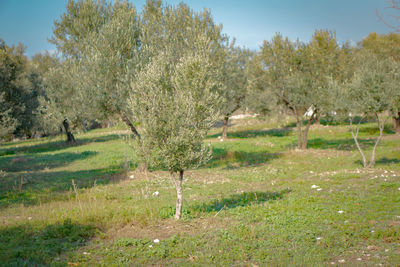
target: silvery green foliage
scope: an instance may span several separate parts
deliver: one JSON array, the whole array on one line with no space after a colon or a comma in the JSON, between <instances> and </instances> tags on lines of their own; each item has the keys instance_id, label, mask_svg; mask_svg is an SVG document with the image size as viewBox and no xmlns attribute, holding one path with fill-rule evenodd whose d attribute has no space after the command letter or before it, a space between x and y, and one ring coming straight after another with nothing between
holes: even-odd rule
<instances>
[{"instance_id":1,"label":"silvery green foliage","mask_svg":"<svg viewBox=\"0 0 400 267\"><path fill-rule=\"evenodd\" d=\"M18 124L18 121L14 118L12 116L12 112L11 108L7 108L7 104L4 98L4 92L0 94L0 139L1 139L11 134L16 128Z\"/></svg>"},{"instance_id":2,"label":"silvery green foliage","mask_svg":"<svg viewBox=\"0 0 400 267\"><path fill-rule=\"evenodd\" d=\"M78 127L95 117L93 110L87 97L84 90L80 90L83 86L85 75L76 61L71 59L67 59L57 66L52 68L43 77L46 93L46 97L39 98L41 105L39 111L42 118L41 120L43 128L50 132L58 131L63 120L67 119L69 122Z\"/></svg>"},{"instance_id":3,"label":"silvery green foliage","mask_svg":"<svg viewBox=\"0 0 400 267\"><path fill-rule=\"evenodd\" d=\"M100 28L99 32L94 32L85 39L83 47L84 51L84 55L80 61L82 67L86 74L84 78L83 89L91 100L94 106L103 117L107 117L114 114L120 114L126 112L126 100L128 96L128 87L125 83L124 77L129 69L136 70L139 60L139 44L140 46L139 34L138 15L135 8L127 2L116 2L108 15L107 21Z\"/></svg>"},{"instance_id":4,"label":"silvery green foliage","mask_svg":"<svg viewBox=\"0 0 400 267\"><path fill-rule=\"evenodd\" d=\"M249 61L252 54L249 50L235 46L234 40L224 50L224 57L220 60L219 64L221 64L222 82L224 86L221 91L221 95L224 101L221 107L221 113L226 116L230 116L230 115L241 107L245 99L247 91L248 83L246 72L246 69Z\"/></svg>"},{"instance_id":5,"label":"silvery green foliage","mask_svg":"<svg viewBox=\"0 0 400 267\"><path fill-rule=\"evenodd\" d=\"M351 112L354 114L380 113L385 111L396 110L400 93L399 83L400 81L400 64L392 59L390 58L381 59L376 55L365 50L361 50L356 57L356 63L357 67L352 80L348 85L345 92L346 98L345 105L347 113Z\"/></svg>"},{"instance_id":6,"label":"silvery green foliage","mask_svg":"<svg viewBox=\"0 0 400 267\"><path fill-rule=\"evenodd\" d=\"M342 101L341 105L349 119L350 127L350 131L357 147L362 157L363 167L373 167L375 163L375 154L377 146L382 138L385 125L386 116L383 112L388 112L396 110L400 95L399 85L400 79L400 64L392 59L388 58L383 59L365 50L361 50L356 57L356 70L353 78L348 84L342 92ZM374 115L377 121L379 131L379 135L372 150L370 161L368 162L364 153L358 141L359 128L361 121L353 128L353 119L355 114L363 118L367 115Z\"/></svg>"},{"instance_id":7,"label":"silvery green foliage","mask_svg":"<svg viewBox=\"0 0 400 267\"><path fill-rule=\"evenodd\" d=\"M213 75L213 67L208 58L200 54L190 54L181 58L177 64L171 64L170 55L163 52L156 57L136 76L136 82L132 84L132 90L129 105L132 111L140 120L141 134L142 138L137 140L142 158L151 166L165 168L171 172L177 172L197 167L211 158L211 150L202 143L208 131L215 122L218 116L217 109L219 98L215 90L220 86Z\"/></svg>"}]
</instances>

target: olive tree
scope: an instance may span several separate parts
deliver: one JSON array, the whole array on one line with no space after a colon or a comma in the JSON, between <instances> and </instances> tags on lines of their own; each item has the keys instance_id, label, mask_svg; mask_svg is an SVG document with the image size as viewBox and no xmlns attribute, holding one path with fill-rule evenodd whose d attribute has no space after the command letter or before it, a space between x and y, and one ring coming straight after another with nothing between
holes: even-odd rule
<instances>
[{"instance_id":1,"label":"olive tree","mask_svg":"<svg viewBox=\"0 0 400 267\"><path fill-rule=\"evenodd\" d=\"M294 116L296 120L297 132L298 139L297 144L297 149L307 149L307 144L309 127L322 115L332 109L333 101L332 94L328 85L329 79L337 79L341 78L340 71L340 60L342 51L337 42L334 33L326 30L316 31L310 43L306 44L298 41L294 42L278 34L269 42L265 40L260 52L252 61L250 73L250 86L251 94L256 95L252 99L259 101L267 105L274 105L270 102L275 102L289 110ZM261 107L262 110L270 110L271 108L265 107ZM306 112L311 111L306 117ZM304 126L303 120L307 120Z\"/></svg>"},{"instance_id":2,"label":"olive tree","mask_svg":"<svg viewBox=\"0 0 400 267\"><path fill-rule=\"evenodd\" d=\"M225 47L225 55L219 62L221 68L223 87L220 92L223 100L221 107L221 112L223 116L223 126L222 139L226 139L227 137L228 124L230 116L236 111L242 107L247 93L247 80L246 69L249 61L252 54L249 50L235 46L233 41L230 45Z\"/></svg>"},{"instance_id":3,"label":"olive tree","mask_svg":"<svg viewBox=\"0 0 400 267\"><path fill-rule=\"evenodd\" d=\"M214 76L215 72L209 58L200 53L193 54L189 53L179 59L177 63L171 60L172 56L167 53L162 53L155 57L140 71L132 84L132 88L129 106L134 114L140 119L141 139L136 140L142 160L151 166L168 169L176 189L177 197L175 219L181 219L183 198L182 185L185 170L197 167L211 158L211 150L203 143L208 131L213 125L218 117L218 109L219 99L216 92L219 86L218 81Z\"/></svg>"},{"instance_id":4,"label":"olive tree","mask_svg":"<svg viewBox=\"0 0 400 267\"><path fill-rule=\"evenodd\" d=\"M392 110L396 107L398 98L400 93L399 87L400 75L400 64L389 58L382 59L367 51L363 50L356 55L356 65L358 66L351 81L341 91L343 109L348 116L350 127L350 131L357 147L362 157L363 167L374 167L376 150L382 138L387 114L386 112ZM358 138L360 124L366 115L373 115L376 119L379 129L379 133L372 150L369 162L359 143ZM360 115L361 118L355 127L353 125L355 115Z\"/></svg>"},{"instance_id":5,"label":"olive tree","mask_svg":"<svg viewBox=\"0 0 400 267\"><path fill-rule=\"evenodd\" d=\"M86 122L95 118L95 111L90 104L89 100L84 90L77 90L83 87L83 83L85 78L85 73L81 72L81 68L76 63L73 59L67 59L50 68L43 76L44 90L45 88L46 95L40 99L41 106L39 111L43 127L49 131L55 131L61 127L63 127L67 138L67 143L73 143L76 141L72 132L71 129L70 123L77 127L82 125Z\"/></svg>"},{"instance_id":6,"label":"olive tree","mask_svg":"<svg viewBox=\"0 0 400 267\"><path fill-rule=\"evenodd\" d=\"M379 34L372 32L365 38L360 42L361 47L369 51L377 56L382 59L391 58L396 61L400 63L400 33L390 33L386 35L384 34ZM393 124L393 128L396 134L400 134L400 99L398 99L397 104L393 109L389 111L391 113Z\"/></svg>"},{"instance_id":7,"label":"olive tree","mask_svg":"<svg viewBox=\"0 0 400 267\"><path fill-rule=\"evenodd\" d=\"M4 41L0 39L0 96L1 100L0 113L0 119L3 130L3 136L12 134L19 136L31 137L36 126L36 120L35 113L39 105L38 98L41 93L38 83L38 76L33 67L29 59L24 55L25 47L21 44L14 46L8 46Z\"/></svg>"}]
</instances>

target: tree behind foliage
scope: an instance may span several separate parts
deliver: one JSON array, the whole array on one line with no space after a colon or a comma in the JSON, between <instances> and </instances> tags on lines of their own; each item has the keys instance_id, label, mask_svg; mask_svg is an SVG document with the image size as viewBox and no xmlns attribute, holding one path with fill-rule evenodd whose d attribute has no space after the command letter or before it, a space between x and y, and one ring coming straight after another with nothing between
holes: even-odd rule
<instances>
[{"instance_id":1,"label":"tree behind foliage","mask_svg":"<svg viewBox=\"0 0 400 267\"><path fill-rule=\"evenodd\" d=\"M357 67L355 71L353 79L347 83L346 87L337 87L338 93L337 103L348 117L350 124L350 130L357 147L362 157L363 167L374 167L376 150L382 138L385 125L386 112L392 110L397 106L397 102L400 92L398 85L400 81L400 64L392 59L388 58L383 59L372 53L368 50L364 49L356 54L356 63ZM373 148L369 162L358 141L359 128L362 120L354 127L353 120L355 115L361 115L362 119L369 115L373 115L376 118L379 130L379 135L376 140Z\"/></svg>"},{"instance_id":2,"label":"tree behind foliage","mask_svg":"<svg viewBox=\"0 0 400 267\"><path fill-rule=\"evenodd\" d=\"M220 93L223 100L221 107L221 112L223 116L223 126L222 139L227 139L227 133L229 118L232 114L243 106L247 93L248 82L247 75L247 71L248 63L252 55L250 51L244 48L237 47L233 41L231 44L225 47L225 55L220 61L223 87L221 88Z\"/></svg>"},{"instance_id":3,"label":"tree behind foliage","mask_svg":"<svg viewBox=\"0 0 400 267\"><path fill-rule=\"evenodd\" d=\"M253 96L258 96L259 101L268 107L261 107L261 110L271 110L275 103L284 107L290 111L296 119L298 141L296 146L300 149L306 149L309 129L312 123L316 121L319 117L332 110L334 101L332 92L330 91L329 84L329 79L343 79L340 73L343 50L338 44L334 33L326 30L316 30L310 43L294 42L278 34L269 42L265 40L259 55L253 59L252 68L250 72L251 79L250 83ZM309 116L303 116L308 110L310 112ZM307 119L304 126L303 119ZM257 97L251 98L257 101Z\"/></svg>"},{"instance_id":4,"label":"tree behind foliage","mask_svg":"<svg viewBox=\"0 0 400 267\"><path fill-rule=\"evenodd\" d=\"M375 32L371 33L365 38L360 43L361 47L369 51L374 54L379 58L383 60L390 58L400 63L400 34L396 33L382 34L380 35ZM398 99L397 103L390 112L392 116L393 124L393 128L396 133L400 135L400 99Z\"/></svg>"},{"instance_id":5,"label":"tree behind foliage","mask_svg":"<svg viewBox=\"0 0 400 267\"><path fill-rule=\"evenodd\" d=\"M3 131L2 132L2 137L9 135L13 133L17 136L24 136L31 137L36 127L36 119L35 114L39 105L38 98L42 93L40 90L38 74L34 70L24 54L25 49L22 44L16 46L8 46L0 38L0 90L1 104L0 111Z\"/></svg>"}]
</instances>

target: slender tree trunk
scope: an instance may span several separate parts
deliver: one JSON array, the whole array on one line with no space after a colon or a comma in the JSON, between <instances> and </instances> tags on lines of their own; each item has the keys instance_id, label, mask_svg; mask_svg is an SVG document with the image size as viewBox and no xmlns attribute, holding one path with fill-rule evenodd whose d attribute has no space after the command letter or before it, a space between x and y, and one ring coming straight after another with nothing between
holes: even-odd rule
<instances>
[{"instance_id":1,"label":"slender tree trunk","mask_svg":"<svg viewBox=\"0 0 400 267\"><path fill-rule=\"evenodd\" d=\"M73 135L70 131L69 128L69 124L67 120L68 119L65 119L62 124L63 124L66 134L67 138L67 143L75 143L76 141Z\"/></svg>"},{"instance_id":2,"label":"slender tree trunk","mask_svg":"<svg viewBox=\"0 0 400 267\"><path fill-rule=\"evenodd\" d=\"M177 194L176 207L176 212L174 217L177 221L178 220L181 218L182 213L183 197L182 186L184 171L183 170L179 171L179 176L177 180L174 176L174 173L171 173L171 177L175 186Z\"/></svg>"},{"instance_id":3,"label":"slender tree trunk","mask_svg":"<svg viewBox=\"0 0 400 267\"><path fill-rule=\"evenodd\" d=\"M295 114L296 118L297 134L297 149L301 149L302 147L302 121L300 117L299 116L298 112L296 110Z\"/></svg>"},{"instance_id":4,"label":"slender tree trunk","mask_svg":"<svg viewBox=\"0 0 400 267\"><path fill-rule=\"evenodd\" d=\"M225 139L223 140L227 139L227 135L228 125L229 117L227 114L225 117L224 115L223 126L222 139Z\"/></svg>"},{"instance_id":5,"label":"slender tree trunk","mask_svg":"<svg viewBox=\"0 0 400 267\"><path fill-rule=\"evenodd\" d=\"M367 163L366 158L360 146L357 138L359 133L359 128L363 118L361 119L357 125L355 134L352 126L352 122L353 120L354 119L350 118L350 130L353 138L355 142L356 146L362 157L363 165L365 169L367 167Z\"/></svg>"},{"instance_id":6,"label":"slender tree trunk","mask_svg":"<svg viewBox=\"0 0 400 267\"><path fill-rule=\"evenodd\" d=\"M320 117L321 116L317 115L315 117L315 124L319 126L321 125L320 121Z\"/></svg>"},{"instance_id":7,"label":"slender tree trunk","mask_svg":"<svg viewBox=\"0 0 400 267\"><path fill-rule=\"evenodd\" d=\"M121 117L124 122L130 129L134 135L140 139L141 137L137 130L130 120L129 119L125 114L121 114Z\"/></svg>"},{"instance_id":8,"label":"slender tree trunk","mask_svg":"<svg viewBox=\"0 0 400 267\"><path fill-rule=\"evenodd\" d=\"M308 121L306 126L303 130L302 137L301 149L307 149L308 139L308 135L309 129L313 121L313 115Z\"/></svg>"},{"instance_id":9,"label":"slender tree trunk","mask_svg":"<svg viewBox=\"0 0 400 267\"><path fill-rule=\"evenodd\" d=\"M125 114L121 114L121 117L125 124L129 127L131 131L134 135L134 136L138 138L139 142L141 138L141 137L139 133L135 127L129 119ZM148 172L148 166L145 162L141 162L139 166L138 165L138 170L141 172Z\"/></svg>"},{"instance_id":10,"label":"slender tree trunk","mask_svg":"<svg viewBox=\"0 0 400 267\"><path fill-rule=\"evenodd\" d=\"M397 117L395 116L393 116L393 127L394 131L396 134L400 134L400 112L398 112Z\"/></svg>"},{"instance_id":11,"label":"slender tree trunk","mask_svg":"<svg viewBox=\"0 0 400 267\"><path fill-rule=\"evenodd\" d=\"M380 132L378 137L373 148L369 165L368 166L368 167L373 168L375 163L375 157L376 149L381 140L383 136L384 125L385 121L380 119L378 115L376 113L376 118L377 116L379 130Z\"/></svg>"}]
</instances>

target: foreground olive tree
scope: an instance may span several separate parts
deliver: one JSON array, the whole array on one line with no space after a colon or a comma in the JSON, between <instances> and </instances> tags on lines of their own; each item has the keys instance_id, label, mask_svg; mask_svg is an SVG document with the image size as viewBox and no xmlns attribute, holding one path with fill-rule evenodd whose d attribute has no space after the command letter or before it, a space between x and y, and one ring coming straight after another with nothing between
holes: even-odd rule
<instances>
[{"instance_id":1,"label":"foreground olive tree","mask_svg":"<svg viewBox=\"0 0 400 267\"><path fill-rule=\"evenodd\" d=\"M399 87L400 75L400 65L390 58L386 59L381 59L375 55L367 51L360 51L356 57L356 65L358 66L351 81L347 85L343 87L339 94L338 101L342 96L343 110L349 119L350 131L358 150L361 155L364 168L370 167L374 167L376 150L382 138L388 111L393 110L397 105L398 98L400 93ZM360 145L358 138L360 124L367 115L373 115L376 119L379 129L379 133L372 150L370 160L368 161L365 154ZM362 116L354 127L354 115Z\"/></svg>"},{"instance_id":2,"label":"foreground olive tree","mask_svg":"<svg viewBox=\"0 0 400 267\"><path fill-rule=\"evenodd\" d=\"M203 54L190 54L182 57L176 64L171 60L171 56L166 53L157 56L136 76L136 82L132 84L132 90L130 100L130 108L135 115L140 118L141 138L135 140L140 148L140 156L149 166L167 169L176 188L177 198L175 219L181 219L183 198L182 184L185 170L197 167L210 159L211 151L203 142L208 131L216 121L218 116L217 112L219 101L216 92L218 85L214 76L215 72L207 57Z\"/></svg>"}]
</instances>

